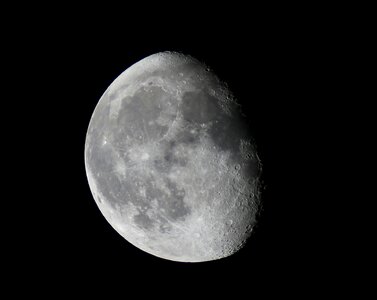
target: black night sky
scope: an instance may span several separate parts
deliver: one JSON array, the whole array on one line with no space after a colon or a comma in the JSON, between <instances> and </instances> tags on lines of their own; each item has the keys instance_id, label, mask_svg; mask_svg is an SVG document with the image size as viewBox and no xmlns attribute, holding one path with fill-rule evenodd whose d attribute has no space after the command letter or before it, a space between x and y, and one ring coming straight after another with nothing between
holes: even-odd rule
<instances>
[{"instance_id":1,"label":"black night sky","mask_svg":"<svg viewBox=\"0 0 377 300\"><path fill-rule=\"evenodd\" d=\"M225 20L192 17L190 24L186 20L166 20L142 26L142 17L134 22L124 23L117 19L103 25L98 20L82 21L80 15L48 16L16 29L14 34L9 34L13 47L8 47L10 62L18 66L10 76L13 82L25 82L21 89L18 85L11 91L22 100L23 111L19 116L28 122L20 131L24 137L23 146L17 149L26 160L29 179L19 188L18 210L23 224L17 224L11 248L13 265L9 276L13 282L26 282L29 290L75 295L77 288L91 295L103 290L131 299L130 293L179 297L190 294L199 298L203 289L208 295L236 298L246 293L251 296L255 293L278 295L311 291L316 284L326 283L322 259L326 254L326 242L320 242L323 234L317 203L324 200L316 187L321 185L317 178L323 163L318 157L326 143L319 130L333 108L323 89L329 83L323 74L324 62L336 54L330 48L334 37L321 34L314 25L299 26L302 21L268 18L255 19L245 13ZM250 123L250 129L256 141L263 168L263 207L257 228L245 248L232 256L221 260L196 264L177 263L152 256L134 247L113 230L100 213L92 197L86 178L84 163L84 145L86 132L92 112L104 91L119 74L134 63L151 54L169 50L191 55L208 64L220 78L227 82L230 88L241 103Z\"/></svg>"}]
</instances>

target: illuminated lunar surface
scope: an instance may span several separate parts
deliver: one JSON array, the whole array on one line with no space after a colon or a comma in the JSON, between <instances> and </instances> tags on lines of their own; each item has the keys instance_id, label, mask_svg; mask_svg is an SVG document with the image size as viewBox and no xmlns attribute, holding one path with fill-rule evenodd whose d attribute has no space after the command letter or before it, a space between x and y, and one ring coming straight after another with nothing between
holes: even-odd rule
<instances>
[{"instance_id":1,"label":"illuminated lunar surface","mask_svg":"<svg viewBox=\"0 0 377 300\"><path fill-rule=\"evenodd\" d=\"M203 64L192 57L172 52L164 52L149 56L133 65L120 75L107 89L98 103L90 121L85 144L85 163L87 176L93 196L102 214L115 230L129 242L144 251L161 258L183 262L203 262L227 257L241 249L252 232L260 201L260 181L261 165L239 105L225 85Z\"/></svg>"}]
</instances>

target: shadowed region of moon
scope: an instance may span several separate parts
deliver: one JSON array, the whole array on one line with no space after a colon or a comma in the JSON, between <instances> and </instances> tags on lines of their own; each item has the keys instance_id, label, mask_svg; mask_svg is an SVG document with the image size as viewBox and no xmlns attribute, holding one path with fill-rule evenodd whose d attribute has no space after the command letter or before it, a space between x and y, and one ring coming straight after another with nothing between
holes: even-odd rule
<instances>
[{"instance_id":1,"label":"shadowed region of moon","mask_svg":"<svg viewBox=\"0 0 377 300\"><path fill-rule=\"evenodd\" d=\"M88 128L85 146L85 166L90 188L100 211L117 232L133 245L157 257L182 262L203 262L227 257L242 248L251 233L260 202L260 182L261 165L239 105L229 90L204 64L189 56L173 52L165 52L152 55L134 64L120 75L107 89L96 106Z\"/></svg>"}]
</instances>

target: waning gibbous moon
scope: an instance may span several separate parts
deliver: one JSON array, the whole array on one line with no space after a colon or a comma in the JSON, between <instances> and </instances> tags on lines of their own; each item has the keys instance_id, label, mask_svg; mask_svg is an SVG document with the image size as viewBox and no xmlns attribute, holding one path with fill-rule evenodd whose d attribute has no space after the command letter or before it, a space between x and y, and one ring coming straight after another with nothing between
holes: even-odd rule
<instances>
[{"instance_id":1,"label":"waning gibbous moon","mask_svg":"<svg viewBox=\"0 0 377 300\"><path fill-rule=\"evenodd\" d=\"M210 69L194 58L176 52L162 52L147 57L128 68L109 86L99 101L90 120L85 143L85 164L87 177L92 194L102 214L115 230L129 242L143 251L164 259L183 262L200 262L220 259L233 254L243 247L255 224L260 202L260 184L261 164L239 105L229 90Z\"/></svg>"}]
</instances>

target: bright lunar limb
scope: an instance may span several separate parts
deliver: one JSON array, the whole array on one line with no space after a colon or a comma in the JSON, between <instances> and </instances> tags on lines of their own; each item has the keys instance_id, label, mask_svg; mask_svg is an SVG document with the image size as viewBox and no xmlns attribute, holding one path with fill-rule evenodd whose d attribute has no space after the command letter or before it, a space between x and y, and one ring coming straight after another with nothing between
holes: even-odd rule
<instances>
[{"instance_id":1,"label":"bright lunar limb","mask_svg":"<svg viewBox=\"0 0 377 300\"><path fill-rule=\"evenodd\" d=\"M185 262L200 262L214 260L229 256L243 247L253 228L260 201L260 182L261 164L239 105L225 85L204 64L189 56L173 52L164 52L149 56L133 65L121 74L107 89L96 106L87 131L85 146L85 167L91 191L102 214L118 233L135 246L155 256L169 260Z\"/></svg>"}]
</instances>

